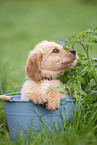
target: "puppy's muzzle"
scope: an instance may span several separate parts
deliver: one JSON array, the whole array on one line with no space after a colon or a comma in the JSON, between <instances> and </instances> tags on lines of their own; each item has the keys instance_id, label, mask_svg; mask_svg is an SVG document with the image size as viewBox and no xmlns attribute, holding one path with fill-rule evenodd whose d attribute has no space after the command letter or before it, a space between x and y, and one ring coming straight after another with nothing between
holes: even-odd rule
<instances>
[{"instance_id":1,"label":"puppy's muzzle","mask_svg":"<svg viewBox=\"0 0 97 145\"><path fill-rule=\"evenodd\" d=\"M72 49L71 48L70 53L73 53L71 54L76 55L76 51Z\"/></svg>"}]
</instances>

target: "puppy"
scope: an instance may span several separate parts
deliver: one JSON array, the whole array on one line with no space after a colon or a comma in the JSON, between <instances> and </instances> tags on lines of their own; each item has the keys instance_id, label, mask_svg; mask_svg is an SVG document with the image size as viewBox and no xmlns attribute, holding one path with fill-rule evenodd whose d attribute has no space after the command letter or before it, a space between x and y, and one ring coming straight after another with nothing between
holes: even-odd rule
<instances>
[{"instance_id":1,"label":"puppy","mask_svg":"<svg viewBox=\"0 0 97 145\"><path fill-rule=\"evenodd\" d=\"M27 75L28 79L23 85L21 92L21 99L29 99L35 104L41 105L39 104L45 105L45 107L49 110L53 110L58 109L60 105L60 101L62 98L63 94L57 91L50 89L52 88L56 88L62 85L60 81L56 79L56 78L60 76L62 72L66 71L69 68L75 65L77 61L77 56L76 51L72 49L70 50L64 50L62 46L54 42L42 41L41 43L37 44L33 50L29 53L29 57L28 57L25 70Z\"/></svg>"}]
</instances>

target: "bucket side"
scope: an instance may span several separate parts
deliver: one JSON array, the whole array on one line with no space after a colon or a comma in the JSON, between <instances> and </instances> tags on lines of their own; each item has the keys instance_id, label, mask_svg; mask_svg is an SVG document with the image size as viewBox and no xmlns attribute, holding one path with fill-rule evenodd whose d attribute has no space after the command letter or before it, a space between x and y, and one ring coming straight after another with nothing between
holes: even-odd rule
<instances>
[{"instance_id":1,"label":"bucket side","mask_svg":"<svg viewBox=\"0 0 97 145\"><path fill-rule=\"evenodd\" d=\"M63 120L63 121L70 120L70 119L73 115L73 110L74 102L66 101L66 97L65 99L61 100L60 107L59 109L54 111L50 111L45 108L45 106L40 105L36 105L34 104L30 101L21 101L16 99L16 102L15 100L11 102L3 101L6 115L8 125L11 136L11 139L14 140L14 137L17 137L17 133L16 132L24 134L26 129L28 129L30 124L33 129L36 130L40 130L42 126L42 122L46 125L51 126L55 125L55 128L59 122L59 127L61 131L62 127L62 118Z\"/></svg>"}]
</instances>

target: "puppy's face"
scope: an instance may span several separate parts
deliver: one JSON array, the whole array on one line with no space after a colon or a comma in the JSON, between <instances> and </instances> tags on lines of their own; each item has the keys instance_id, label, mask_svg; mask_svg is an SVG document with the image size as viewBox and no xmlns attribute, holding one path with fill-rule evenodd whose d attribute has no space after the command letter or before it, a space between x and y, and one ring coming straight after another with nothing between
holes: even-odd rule
<instances>
[{"instance_id":1,"label":"puppy's face","mask_svg":"<svg viewBox=\"0 0 97 145\"><path fill-rule=\"evenodd\" d=\"M43 59L41 63L41 70L58 71L64 71L69 68L73 66L76 62L77 58L77 55L75 50L64 50L62 46L58 44L51 42L52 43L51 47L50 45L46 46L43 50L42 48ZM43 51L44 49L48 51Z\"/></svg>"},{"instance_id":2,"label":"puppy's face","mask_svg":"<svg viewBox=\"0 0 97 145\"><path fill-rule=\"evenodd\" d=\"M30 59L31 61L30 62L30 67L26 66L26 73L29 77L29 73L28 72L32 73L35 69L35 68L32 67L32 69L31 69L31 65L35 67L38 68L38 72L39 70L41 74L40 77L50 77L54 78L58 77L61 73L62 72L63 72L69 68L75 65L75 64L77 60L77 55L75 50L64 50L62 46L54 42L42 41L44 42L42 42L37 45L36 46L33 51L32 50L29 56L28 61L28 63ZM37 62L37 63L36 65L35 58ZM32 60L33 63L31 64L31 62ZM33 61L34 59L34 63ZM29 71L33 71L31 72ZM36 73L38 73L37 71ZM30 77L31 79L31 76Z\"/></svg>"}]
</instances>

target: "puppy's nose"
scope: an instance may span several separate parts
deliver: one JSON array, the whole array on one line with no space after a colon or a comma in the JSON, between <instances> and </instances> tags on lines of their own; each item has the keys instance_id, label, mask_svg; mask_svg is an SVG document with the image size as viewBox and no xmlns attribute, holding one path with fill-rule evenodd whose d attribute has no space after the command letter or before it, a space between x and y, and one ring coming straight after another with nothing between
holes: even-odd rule
<instances>
[{"instance_id":1,"label":"puppy's nose","mask_svg":"<svg viewBox=\"0 0 97 145\"><path fill-rule=\"evenodd\" d=\"M72 49L71 48L70 53L71 53L75 55L76 55L76 51Z\"/></svg>"}]
</instances>

